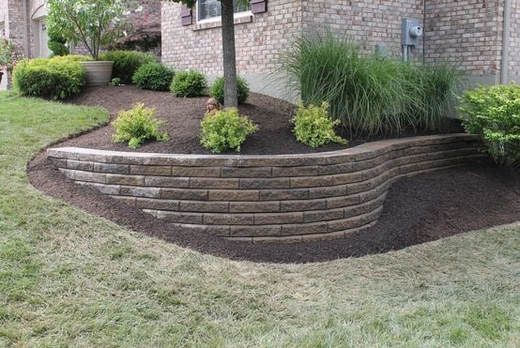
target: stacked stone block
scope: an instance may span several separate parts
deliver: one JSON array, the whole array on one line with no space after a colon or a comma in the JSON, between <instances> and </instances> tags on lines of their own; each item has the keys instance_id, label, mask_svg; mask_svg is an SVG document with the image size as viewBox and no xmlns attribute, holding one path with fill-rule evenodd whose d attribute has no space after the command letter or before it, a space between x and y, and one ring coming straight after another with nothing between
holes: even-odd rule
<instances>
[{"instance_id":1,"label":"stacked stone block","mask_svg":"<svg viewBox=\"0 0 520 348\"><path fill-rule=\"evenodd\" d=\"M215 235L234 240L261 241L275 241L332 238L344 236L349 233L365 229L375 224L382 210L388 189L392 182L401 177L466 163L471 160L481 159L480 142L475 136L460 134L456 135L421 137L391 140L365 144L351 149L325 153L299 155L247 156L175 155L116 152L76 148L57 148L48 150L48 156L65 175L79 184L89 186L186 230Z\"/></svg>"}]
</instances>

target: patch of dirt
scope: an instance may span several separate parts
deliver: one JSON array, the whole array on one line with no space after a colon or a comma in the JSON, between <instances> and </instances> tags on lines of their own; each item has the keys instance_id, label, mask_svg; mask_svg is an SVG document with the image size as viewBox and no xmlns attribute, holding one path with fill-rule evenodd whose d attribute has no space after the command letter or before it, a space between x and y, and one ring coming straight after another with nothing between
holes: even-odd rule
<instances>
[{"instance_id":1,"label":"patch of dirt","mask_svg":"<svg viewBox=\"0 0 520 348\"><path fill-rule=\"evenodd\" d=\"M343 239L303 242L288 244L231 242L217 237L184 231L107 196L101 195L95 190L77 185L57 171L41 152L28 166L29 181L41 191L65 201L92 214L104 217L130 229L205 253L238 260L248 260L260 262L293 263L316 262L351 257L355 257L401 249L413 245L435 240L468 231L514 222L520 220L520 172L488 165L483 165L450 169L401 180L393 184L388 195L381 218L375 226L362 232L354 233Z\"/></svg>"},{"instance_id":2,"label":"patch of dirt","mask_svg":"<svg viewBox=\"0 0 520 348\"><path fill-rule=\"evenodd\" d=\"M163 128L170 136L170 140L164 143L156 142L150 142L145 144L137 150L131 150L124 144L116 144L112 142L113 128L109 125L105 126L93 131L63 142L60 146L71 146L109 150L166 153L201 154L210 153L200 145L199 135L200 131L200 122L204 115L207 97L197 98L178 98L167 92L157 92L141 90L133 86L123 86L119 87L98 87L89 89L79 97L68 101L75 104L105 107L110 113L113 119L119 111L129 109L136 103L143 102L145 106L155 108L159 119L165 121ZM251 93L247 103L239 107L241 113L250 117L260 127L259 131L249 137L241 149L241 154L292 154L331 151L342 149L346 145L331 144L316 149L312 149L296 141L291 131L290 120L294 112L294 105L284 101L259 94ZM463 131L458 122L454 120L447 125L446 132L459 132ZM368 140L358 139L350 142L348 146L356 146ZM406 133L401 136L410 136L416 134Z\"/></svg>"}]
</instances>

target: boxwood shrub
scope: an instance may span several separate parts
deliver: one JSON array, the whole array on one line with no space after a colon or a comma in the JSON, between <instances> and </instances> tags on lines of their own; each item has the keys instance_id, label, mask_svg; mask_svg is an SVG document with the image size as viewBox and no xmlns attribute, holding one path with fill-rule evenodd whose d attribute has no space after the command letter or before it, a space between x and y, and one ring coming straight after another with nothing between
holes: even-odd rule
<instances>
[{"instance_id":1,"label":"boxwood shrub","mask_svg":"<svg viewBox=\"0 0 520 348\"><path fill-rule=\"evenodd\" d=\"M162 64L153 62L145 64L138 68L133 77L133 83L137 85L139 88L158 91L167 91L171 85L174 74L173 70L167 67Z\"/></svg>"},{"instance_id":2,"label":"boxwood shrub","mask_svg":"<svg viewBox=\"0 0 520 348\"><path fill-rule=\"evenodd\" d=\"M472 90L466 92L461 99L460 111L464 126L468 132L481 135L487 147L487 151L497 163L505 165L520 165L520 85L514 84L500 85L488 87L482 87Z\"/></svg>"},{"instance_id":3,"label":"boxwood shrub","mask_svg":"<svg viewBox=\"0 0 520 348\"><path fill-rule=\"evenodd\" d=\"M138 68L145 64L158 61L152 54L136 51L129 51L117 50L107 52L101 55L101 60L112 61L114 62L113 69L112 78L120 78L123 84L128 84L132 83L132 77Z\"/></svg>"},{"instance_id":4,"label":"boxwood shrub","mask_svg":"<svg viewBox=\"0 0 520 348\"><path fill-rule=\"evenodd\" d=\"M224 104L224 78L219 76L213 83L210 88L210 93L209 91L210 96L218 100L220 104ZM238 104L244 104L249 96L249 87L246 80L238 76L237 81L237 86Z\"/></svg>"},{"instance_id":5,"label":"boxwood shrub","mask_svg":"<svg viewBox=\"0 0 520 348\"><path fill-rule=\"evenodd\" d=\"M189 70L176 73L174 77L170 88L172 93L179 97L197 97L202 96L206 94L207 85L207 81L205 76L200 72L193 70Z\"/></svg>"},{"instance_id":6,"label":"boxwood shrub","mask_svg":"<svg viewBox=\"0 0 520 348\"><path fill-rule=\"evenodd\" d=\"M82 56L59 56L51 58L41 58L24 60L17 64L13 72L13 84L14 88L20 95L45 98L47 99L62 100L78 95L84 89L86 81L86 71L81 62L89 58Z\"/></svg>"}]
</instances>

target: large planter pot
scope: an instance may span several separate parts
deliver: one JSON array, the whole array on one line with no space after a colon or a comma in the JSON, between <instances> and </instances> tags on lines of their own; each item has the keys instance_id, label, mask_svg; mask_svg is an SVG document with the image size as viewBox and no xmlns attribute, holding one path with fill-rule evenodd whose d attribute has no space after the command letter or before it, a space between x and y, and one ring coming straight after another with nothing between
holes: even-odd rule
<instances>
[{"instance_id":1,"label":"large planter pot","mask_svg":"<svg viewBox=\"0 0 520 348\"><path fill-rule=\"evenodd\" d=\"M114 61L86 61L82 62L86 69L87 75L87 86L106 86L111 80L112 73Z\"/></svg>"}]
</instances>

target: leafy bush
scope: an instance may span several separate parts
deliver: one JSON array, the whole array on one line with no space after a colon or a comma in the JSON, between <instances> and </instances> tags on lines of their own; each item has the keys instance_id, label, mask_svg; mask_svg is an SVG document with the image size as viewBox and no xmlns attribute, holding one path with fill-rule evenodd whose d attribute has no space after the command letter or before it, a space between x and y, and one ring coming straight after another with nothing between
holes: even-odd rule
<instances>
[{"instance_id":1,"label":"leafy bush","mask_svg":"<svg viewBox=\"0 0 520 348\"><path fill-rule=\"evenodd\" d=\"M352 137L391 134L398 134L407 129L437 129L445 120L454 97L458 76L453 70L445 66L426 68L375 55L369 56L362 56L355 44L330 34L301 37L283 58L282 70L289 75L289 88L300 92L303 103L317 105L323 101L328 101L330 105L330 113L334 119L339 119Z\"/></svg>"},{"instance_id":2,"label":"leafy bush","mask_svg":"<svg viewBox=\"0 0 520 348\"><path fill-rule=\"evenodd\" d=\"M230 108L206 114L201 123L201 142L202 146L215 153L220 153L229 150L240 151L240 147L249 135L253 134L258 130L258 126L253 123L247 116L240 115L239 110L235 108Z\"/></svg>"},{"instance_id":3,"label":"leafy bush","mask_svg":"<svg viewBox=\"0 0 520 348\"><path fill-rule=\"evenodd\" d=\"M144 107L144 104L140 103L134 106L131 110L119 112L117 118L111 123L115 130L113 137L114 142L128 142L128 147L135 149L142 145L146 141L150 140L163 141L167 141L169 138L167 133L160 131L161 122L155 118L155 110L153 109Z\"/></svg>"},{"instance_id":4,"label":"leafy bush","mask_svg":"<svg viewBox=\"0 0 520 348\"><path fill-rule=\"evenodd\" d=\"M210 93L209 91L210 96L218 100L220 104L224 104L224 78L219 76L213 83L210 88ZM245 103L249 95L249 87L245 79L238 77L237 80L237 85L238 103L241 104Z\"/></svg>"},{"instance_id":5,"label":"leafy bush","mask_svg":"<svg viewBox=\"0 0 520 348\"><path fill-rule=\"evenodd\" d=\"M295 116L292 121L294 125L293 132L295 135L297 140L313 148L315 148L333 142L343 144L347 144L346 140L336 135L334 128L342 123L338 120L332 120L328 113L329 106L327 102L323 102L321 106L310 105L306 107L302 104L300 104Z\"/></svg>"},{"instance_id":6,"label":"leafy bush","mask_svg":"<svg viewBox=\"0 0 520 348\"><path fill-rule=\"evenodd\" d=\"M114 86L120 86L122 85L121 80L122 79L115 77L117 78L113 78L111 81L111 85Z\"/></svg>"},{"instance_id":7,"label":"leafy bush","mask_svg":"<svg viewBox=\"0 0 520 348\"><path fill-rule=\"evenodd\" d=\"M28 60L24 60L17 64L13 72L13 84L16 91L23 96L29 96L63 100L74 96L78 94L83 90L86 80L86 73L81 61L86 59L82 56L59 56L48 59L41 58Z\"/></svg>"},{"instance_id":8,"label":"leafy bush","mask_svg":"<svg viewBox=\"0 0 520 348\"><path fill-rule=\"evenodd\" d=\"M60 32L58 32L54 30L50 30L48 33L49 37L48 43L48 47L52 53L53 56L64 56L69 54L70 53L69 49L66 45L67 41Z\"/></svg>"},{"instance_id":9,"label":"leafy bush","mask_svg":"<svg viewBox=\"0 0 520 348\"><path fill-rule=\"evenodd\" d=\"M478 88L465 93L461 99L460 109L464 127L470 133L478 134L482 135L487 147L489 153L498 164L520 164L520 86L516 84L509 84Z\"/></svg>"},{"instance_id":10,"label":"leafy bush","mask_svg":"<svg viewBox=\"0 0 520 348\"><path fill-rule=\"evenodd\" d=\"M159 63L148 63L141 66L135 73L133 77L133 83L137 85L139 88L160 91L167 91L171 85L174 74L173 70Z\"/></svg>"},{"instance_id":11,"label":"leafy bush","mask_svg":"<svg viewBox=\"0 0 520 348\"><path fill-rule=\"evenodd\" d=\"M176 73L174 77L170 88L172 93L179 97L197 97L205 95L207 87L207 81L204 75L200 72L193 70L189 70Z\"/></svg>"},{"instance_id":12,"label":"leafy bush","mask_svg":"<svg viewBox=\"0 0 520 348\"><path fill-rule=\"evenodd\" d=\"M132 83L132 78L135 72L143 65L149 63L156 62L156 58L152 54L135 51L110 51L101 55L101 60L114 61L112 77L116 77L120 78L122 83L127 84Z\"/></svg>"},{"instance_id":13,"label":"leafy bush","mask_svg":"<svg viewBox=\"0 0 520 348\"><path fill-rule=\"evenodd\" d=\"M81 43L93 59L98 60L101 48L116 41L119 38L123 36L128 27L125 22L124 14L128 7L128 1L122 0L47 0L48 15L46 21L49 32L62 37L69 42L76 45Z\"/></svg>"}]
</instances>

